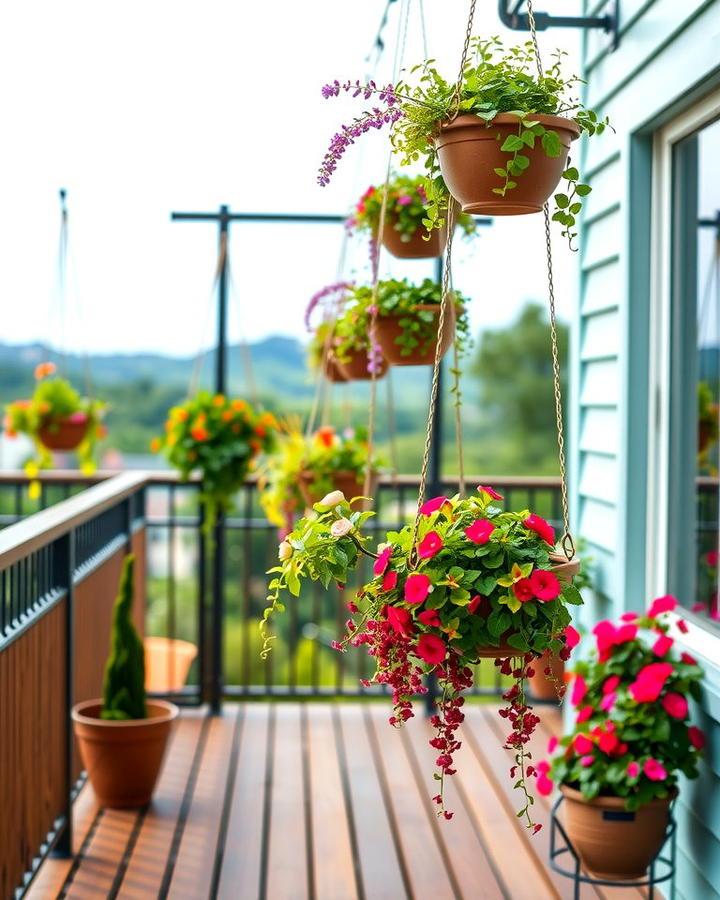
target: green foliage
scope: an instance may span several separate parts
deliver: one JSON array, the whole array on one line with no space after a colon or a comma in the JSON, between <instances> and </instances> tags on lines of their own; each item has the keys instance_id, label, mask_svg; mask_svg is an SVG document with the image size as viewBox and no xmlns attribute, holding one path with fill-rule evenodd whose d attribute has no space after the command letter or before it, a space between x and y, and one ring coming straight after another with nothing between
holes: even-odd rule
<instances>
[{"instance_id":1,"label":"green foliage","mask_svg":"<svg viewBox=\"0 0 720 900\"><path fill-rule=\"evenodd\" d=\"M134 555L130 554L124 560L119 592L114 606L111 635L111 650L104 673L102 718L110 720L144 719L147 715L146 708L144 647L132 621L132 608L134 596Z\"/></svg>"}]
</instances>

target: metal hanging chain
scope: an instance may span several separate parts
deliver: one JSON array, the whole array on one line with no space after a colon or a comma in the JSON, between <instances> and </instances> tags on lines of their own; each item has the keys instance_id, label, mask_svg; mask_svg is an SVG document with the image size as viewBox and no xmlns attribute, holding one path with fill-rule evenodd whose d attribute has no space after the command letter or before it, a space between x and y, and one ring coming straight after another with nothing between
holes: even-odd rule
<instances>
[{"instance_id":1,"label":"metal hanging chain","mask_svg":"<svg viewBox=\"0 0 720 900\"><path fill-rule=\"evenodd\" d=\"M554 390L559 468L561 480L561 499L563 523L563 533L561 545L567 559L571 560L575 555L575 546L570 531L570 525L563 415L561 377L558 345L552 255L550 216L549 206L546 201L543 210L547 261L548 293ZM532 0L527 0L527 14L539 77L543 78L543 71L538 42Z\"/></svg>"},{"instance_id":2,"label":"metal hanging chain","mask_svg":"<svg viewBox=\"0 0 720 900\"><path fill-rule=\"evenodd\" d=\"M242 305L239 300L239 293L235 284L229 253L226 262L226 270L229 282L231 296L237 299L238 321L240 334L239 341L239 347L242 365L248 389L248 392L253 405L257 406L259 402L259 396L257 390L254 374L250 350L245 335L242 323Z\"/></svg>"},{"instance_id":3,"label":"metal hanging chain","mask_svg":"<svg viewBox=\"0 0 720 900\"><path fill-rule=\"evenodd\" d=\"M458 76L451 101L448 118L449 121L453 121L458 115L462 84L469 48L470 41L476 6L476 0L471 0L470 5L463 48L461 56L461 61Z\"/></svg>"},{"instance_id":4,"label":"metal hanging chain","mask_svg":"<svg viewBox=\"0 0 720 900\"><path fill-rule=\"evenodd\" d=\"M215 294L222 270L227 257L227 234L222 232L220 238L218 257L213 278L212 286L208 300L206 323L206 327L203 332L202 339L207 331L207 323L209 319ZM192 398L197 390L206 350L201 346L194 362L188 388L188 399Z\"/></svg>"},{"instance_id":5,"label":"metal hanging chain","mask_svg":"<svg viewBox=\"0 0 720 900\"><path fill-rule=\"evenodd\" d=\"M57 349L58 366L63 377L67 377L67 363L65 339L65 319L68 243L68 212L66 202L66 191L62 188L59 193L61 209L61 217L58 250L57 270L58 288L58 331L59 345Z\"/></svg>"},{"instance_id":6,"label":"metal hanging chain","mask_svg":"<svg viewBox=\"0 0 720 900\"><path fill-rule=\"evenodd\" d=\"M390 450L391 470L391 481L394 487L397 485L397 478L399 470L399 463L397 443L397 428L392 380L392 366L388 366L386 377L387 400L388 422Z\"/></svg>"}]
</instances>

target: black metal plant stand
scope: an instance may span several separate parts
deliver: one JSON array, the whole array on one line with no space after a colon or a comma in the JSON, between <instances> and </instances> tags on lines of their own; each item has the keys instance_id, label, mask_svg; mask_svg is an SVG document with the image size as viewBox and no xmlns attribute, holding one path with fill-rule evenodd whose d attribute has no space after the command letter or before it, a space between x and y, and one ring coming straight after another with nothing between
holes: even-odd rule
<instances>
[{"instance_id":1,"label":"black metal plant stand","mask_svg":"<svg viewBox=\"0 0 720 900\"><path fill-rule=\"evenodd\" d=\"M655 886L670 881L670 900L675 900L674 881L676 862L676 823L671 812L663 846L649 868L646 879L638 880L608 880L584 874L581 868L580 858L558 816L558 811L564 799L561 794L554 805L552 811L550 837L550 866L555 872L574 880L573 900L580 900L581 884L614 887L649 887L648 900L655 898ZM569 857L572 861L572 868L567 868L561 863Z\"/></svg>"}]
</instances>

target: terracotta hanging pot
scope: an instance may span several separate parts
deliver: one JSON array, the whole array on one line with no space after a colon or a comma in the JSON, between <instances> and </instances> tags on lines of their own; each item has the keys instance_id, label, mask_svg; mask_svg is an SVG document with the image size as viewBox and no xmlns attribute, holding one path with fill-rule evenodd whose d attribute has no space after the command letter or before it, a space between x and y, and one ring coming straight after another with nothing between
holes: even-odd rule
<instances>
[{"instance_id":1,"label":"terracotta hanging pot","mask_svg":"<svg viewBox=\"0 0 720 900\"><path fill-rule=\"evenodd\" d=\"M518 184L503 197L493 193L493 189L502 186L503 180L493 169L506 167L512 155L499 149L507 137L518 133L518 116L501 112L488 126L484 120L473 114L460 115L450 123L441 124L439 135L435 140L441 172L450 193L460 203L463 212L488 215L518 215L539 212L553 193L566 166L571 141L580 136L580 128L574 121L563 117L539 114L530 116L532 120L557 133L562 145L562 153L554 159L546 155L538 138L533 148L525 147L522 152L531 162L521 175L511 177Z\"/></svg>"},{"instance_id":2,"label":"terracotta hanging pot","mask_svg":"<svg viewBox=\"0 0 720 900\"><path fill-rule=\"evenodd\" d=\"M335 363L341 374L345 376L345 381L364 381L372 379L372 374L368 369L368 353L366 348L358 350L350 351L342 361L336 359ZM378 354L375 377L380 379L386 374L388 367L388 363L386 359Z\"/></svg>"},{"instance_id":3,"label":"terracotta hanging pot","mask_svg":"<svg viewBox=\"0 0 720 900\"><path fill-rule=\"evenodd\" d=\"M348 377L344 373L339 365L333 352L329 351L325 356L323 363L323 369L325 376L330 382L339 383L348 381Z\"/></svg>"},{"instance_id":4,"label":"terracotta hanging pot","mask_svg":"<svg viewBox=\"0 0 720 900\"><path fill-rule=\"evenodd\" d=\"M382 235L382 243L391 254L397 258L406 259L437 258L443 254L447 240L447 232L445 228L433 228L427 240L428 231L421 225L409 238L394 227L397 222L397 216L390 216L389 221L385 222Z\"/></svg>"},{"instance_id":5,"label":"terracotta hanging pot","mask_svg":"<svg viewBox=\"0 0 720 900\"><path fill-rule=\"evenodd\" d=\"M335 472L330 476L333 485L333 489L342 491L345 497L349 500L356 496L364 496L364 475L348 470ZM315 479L315 474L309 470L304 470L299 474L298 485L300 492L306 504L310 506L322 499L323 494L314 492L311 488L312 484ZM377 485L377 475L373 474L370 485L370 494L374 495ZM364 501L359 508L364 508L368 505Z\"/></svg>"},{"instance_id":6,"label":"terracotta hanging pot","mask_svg":"<svg viewBox=\"0 0 720 900\"><path fill-rule=\"evenodd\" d=\"M580 792L562 784L560 789L565 799L563 805L564 825L569 839L578 853L585 868L594 875L607 880L623 880L636 879L645 875L651 863L660 851L665 840L669 817L670 804L677 794L665 799L656 799L632 812L626 811L624 799L619 797L599 797L593 800L585 800Z\"/></svg>"},{"instance_id":7,"label":"terracotta hanging pot","mask_svg":"<svg viewBox=\"0 0 720 900\"><path fill-rule=\"evenodd\" d=\"M580 562L578 558L568 561L564 555L551 552L549 556L552 566L551 570L560 581L569 582L580 570ZM477 654L479 658L504 658L522 655L521 651L508 644L507 640L512 631L501 635L499 645L482 645L477 648ZM490 609L489 604L485 616L489 615Z\"/></svg>"},{"instance_id":8,"label":"terracotta hanging pot","mask_svg":"<svg viewBox=\"0 0 720 900\"><path fill-rule=\"evenodd\" d=\"M105 720L101 718L102 700L96 699L77 704L72 711L73 728L78 741L81 757L100 806L116 808L140 808L150 801L162 763L168 737L179 710L174 704L160 700L147 701L148 718L129 720Z\"/></svg>"},{"instance_id":9,"label":"terracotta hanging pot","mask_svg":"<svg viewBox=\"0 0 720 900\"><path fill-rule=\"evenodd\" d=\"M542 656L531 665L536 673L527 680L533 698L546 701L559 701L558 688L564 684L563 679L565 668L564 662L555 654L546 651ZM545 674L546 667L551 669L550 675Z\"/></svg>"},{"instance_id":10,"label":"terracotta hanging pot","mask_svg":"<svg viewBox=\"0 0 720 900\"><path fill-rule=\"evenodd\" d=\"M38 431L38 436L42 444L50 450L63 451L75 449L84 439L88 429L88 420L74 422L71 417L46 419Z\"/></svg>"},{"instance_id":11,"label":"terracotta hanging pot","mask_svg":"<svg viewBox=\"0 0 720 900\"><path fill-rule=\"evenodd\" d=\"M379 314L376 319L376 337L384 356L391 365L399 366L422 365L433 365L436 351L440 304L419 304L414 308L418 311L429 311L435 316L434 329L435 337L414 348L406 355L402 355L402 347L395 341L404 333L398 321L408 317L406 313L390 315ZM450 304L444 325L441 351L443 355L453 343L455 332L455 306Z\"/></svg>"}]
</instances>

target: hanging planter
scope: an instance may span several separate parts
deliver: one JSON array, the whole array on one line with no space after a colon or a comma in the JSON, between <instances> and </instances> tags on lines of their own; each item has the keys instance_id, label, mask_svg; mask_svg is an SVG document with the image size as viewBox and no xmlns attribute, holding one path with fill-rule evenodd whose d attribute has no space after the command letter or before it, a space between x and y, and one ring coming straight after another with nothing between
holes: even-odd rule
<instances>
[{"instance_id":1,"label":"hanging planter","mask_svg":"<svg viewBox=\"0 0 720 900\"><path fill-rule=\"evenodd\" d=\"M428 230L426 206L425 178L421 176L412 177L394 174L388 182L385 217L381 238L382 243L394 257L406 259L433 258L442 256L448 235L444 228ZM384 186L370 186L359 200L347 222L349 229L368 234L371 241L377 242L381 224ZM477 228L471 216L460 214L456 221L467 237L474 234Z\"/></svg>"},{"instance_id":2,"label":"hanging planter","mask_svg":"<svg viewBox=\"0 0 720 900\"><path fill-rule=\"evenodd\" d=\"M565 669L565 664L559 657L546 651L536 664L535 674L529 678L529 689L534 699L546 701L554 701L558 699L563 685Z\"/></svg>"},{"instance_id":3,"label":"hanging planter","mask_svg":"<svg viewBox=\"0 0 720 900\"><path fill-rule=\"evenodd\" d=\"M704 743L703 733L689 722L688 698L700 700L700 682L704 674L695 659L686 653L675 656L667 613L674 611L676 600L666 596L655 600L645 616L627 612L617 626L605 620L594 627L597 645L589 661L577 664L570 702L577 709L575 726L559 741L560 751L551 761L538 762L537 790L548 795L557 782L564 797L564 827L586 870L609 881L643 878L666 839L671 805L678 793L679 774L693 779ZM548 748L552 753L559 743L553 738ZM687 630L682 620L676 620L679 631ZM651 636L650 644L640 633Z\"/></svg>"},{"instance_id":4,"label":"hanging planter","mask_svg":"<svg viewBox=\"0 0 720 900\"><path fill-rule=\"evenodd\" d=\"M440 169L450 193L460 203L463 212L486 215L519 215L539 212L555 190L566 168L571 141L580 137L581 129L574 120L562 117L534 114L525 120L514 114L499 113L490 122L473 114L460 115L451 122L440 124L440 135L435 139ZM552 156L545 151L539 134L532 147L523 141L530 135L535 137L540 128L557 136L557 143L553 141ZM516 184L511 190L504 186L498 194L498 170L506 172L509 165L512 171L506 182ZM514 164L508 160L510 147L517 147L519 152L514 156ZM518 158L522 160L522 172L514 170L518 165ZM530 128L527 121L538 123Z\"/></svg>"},{"instance_id":5,"label":"hanging planter","mask_svg":"<svg viewBox=\"0 0 720 900\"><path fill-rule=\"evenodd\" d=\"M90 475L95 469L94 457L97 441L106 435L102 419L106 409L105 404L97 400L81 397L67 381L56 376L56 366L48 361L35 367L36 387L31 400L18 400L6 407L5 430L8 437L13 438L20 434L25 434L33 440L37 452L35 457L25 464L25 471L31 480L29 490L31 497L39 497L40 487L37 475L41 469L52 467L51 451L75 451L83 474Z\"/></svg>"},{"instance_id":6,"label":"hanging planter","mask_svg":"<svg viewBox=\"0 0 720 900\"><path fill-rule=\"evenodd\" d=\"M380 104L363 113L335 135L317 176L320 185L327 185L346 149L363 133L390 125L392 146L405 166L423 160L427 175L424 186L427 197L426 216L428 227L441 227L445 222L450 194L458 200L465 212L482 212L497 215L513 215L538 211L554 191L561 177L567 185L556 194L553 220L559 222L564 236L571 242L583 199L592 189L581 181L577 168L566 167L569 143L580 134L601 134L609 123L573 98L580 80L576 76L564 77L560 67L560 53L551 68L538 74L538 62L531 43L506 49L498 38L470 40L468 59L457 91L438 73L432 60L411 68L417 82L379 86L369 83L335 81L322 87L326 99L346 92Z\"/></svg>"},{"instance_id":7,"label":"hanging planter","mask_svg":"<svg viewBox=\"0 0 720 900\"><path fill-rule=\"evenodd\" d=\"M336 356L336 365L347 381L368 381L374 377L378 379L384 377L388 369L388 363L379 348L375 348L372 357L368 352L367 348L363 347L355 350L345 351L342 356Z\"/></svg>"},{"instance_id":8,"label":"hanging planter","mask_svg":"<svg viewBox=\"0 0 720 900\"><path fill-rule=\"evenodd\" d=\"M333 351L327 352L322 362L322 366L323 372L328 381L335 383L343 383L349 380L348 376L339 363Z\"/></svg>"},{"instance_id":9,"label":"hanging planter","mask_svg":"<svg viewBox=\"0 0 720 900\"><path fill-rule=\"evenodd\" d=\"M443 804L444 777L453 773L453 754L459 747L454 734L462 719L463 691L473 685L473 667L491 648L502 673L513 679L504 714L513 730L506 744L515 751L518 770L524 772L524 749L534 718L525 716L524 683L536 658L548 649L569 656L565 635L570 621L570 606L583 602L570 580L576 566L550 556L556 539L551 525L529 512L504 512L495 504L503 498L490 487L480 486L477 493L467 499L436 497L422 505L417 522L389 535L373 554L361 529L371 512L355 515L341 494L332 494L313 506L317 516L301 520L280 547L280 562L268 587L272 604L265 612L266 623L285 589L297 595L302 577L344 583L363 555L374 556L373 580L362 588L347 634L337 648L366 645L378 667L371 681L391 686L395 710L389 722L398 726L412 716L412 695L426 692L422 676L435 672L443 692L437 714L430 719L437 733L430 745L438 749L439 811L450 817ZM521 813L533 829L529 786L521 776L518 785L526 799Z\"/></svg>"},{"instance_id":10,"label":"hanging planter","mask_svg":"<svg viewBox=\"0 0 720 900\"><path fill-rule=\"evenodd\" d=\"M205 530L211 529L219 511L232 509L233 495L240 489L260 454L271 450L274 445L277 423L272 413L255 411L244 399L230 399L221 394L213 395L206 391L199 391L196 396L183 404L170 409L162 438L154 438L150 445L153 452L163 452L169 462L178 472L182 481L187 481L196 472L201 478L200 498L206 507Z\"/></svg>"},{"instance_id":11,"label":"hanging planter","mask_svg":"<svg viewBox=\"0 0 720 900\"><path fill-rule=\"evenodd\" d=\"M360 497L364 495L364 473L353 470L341 470L325 473L320 473L311 469L307 469L300 472L298 482L300 491L307 506L311 507L323 497L332 492L339 492L349 498ZM377 474L373 473L370 484L370 492L374 493L377 486ZM322 483L331 490L326 491L317 486Z\"/></svg>"}]
</instances>

